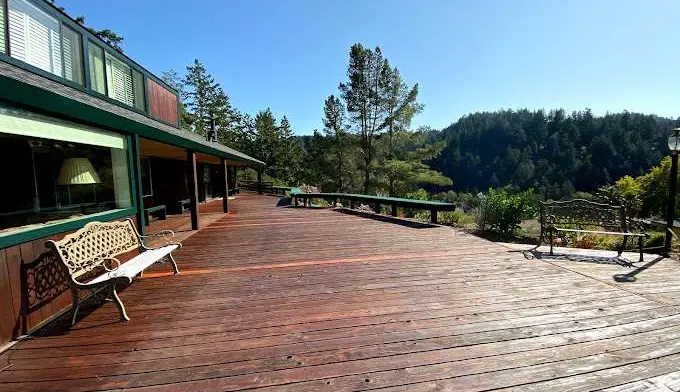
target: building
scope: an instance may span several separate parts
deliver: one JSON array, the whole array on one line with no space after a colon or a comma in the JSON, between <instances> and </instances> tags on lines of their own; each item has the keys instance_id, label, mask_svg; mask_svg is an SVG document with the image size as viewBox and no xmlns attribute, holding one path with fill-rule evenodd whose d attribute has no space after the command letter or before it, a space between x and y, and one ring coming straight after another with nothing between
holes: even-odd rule
<instances>
[{"instance_id":1,"label":"building","mask_svg":"<svg viewBox=\"0 0 680 392\"><path fill-rule=\"evenodd\" d=\"M191 208L193 230L199 227L198 202L203 199L224 196L234 183L233 167L242 166L262 167L263 163L247 155L179 128L178 93L134 61L99 39L67 15L45 0L0 0L0 165L4 179L0 207L0 345L38 326L68 305L68 293L64 294L58 289L45 298L29 286L45 284L25 271L27 264L46 269L44 241L73 231L94 220L106 221L134 217L140 230L144 230L144 208L165 205L169 213ZM35 305L37 299L40 307L28 309L26 302Z\"/></svg>"}]
</instances>

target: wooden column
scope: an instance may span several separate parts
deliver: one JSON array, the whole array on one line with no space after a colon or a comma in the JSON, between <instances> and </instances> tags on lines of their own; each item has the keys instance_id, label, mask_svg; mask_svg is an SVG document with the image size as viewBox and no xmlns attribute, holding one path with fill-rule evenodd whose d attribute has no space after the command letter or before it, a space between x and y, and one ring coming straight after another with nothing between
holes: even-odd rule
<instances>
[{"instance_id":1,"label":"wooden column","mask_svg":"<svg viewBox=\"0 0 680 392\"><path fill-rule=\"evenodd\" d=\"M257 175L258 188L258 192L259 194L263 194L262 174L262 168L258 168Z\"/></svg>"},{"instance_id":2,"label":"wooden column","mask_svg":"<svg viewBox=\"0 0 680 392\"><path fill-rule=\"evenodd\" d=\"M191 220L192 230L199 230L199 218L198 195L197 177L196 156L195 151L187 150L187 177L189 194L191 213Z\"/></svg>"},{"instance_id":3,"label":"wooden column","mask_svg":"<svg viewBox=\"0 0 680 392\"><path fill-rule=\"evenodd\" d=\"M225 159L221 157L220 166L220 174L221 172L220 178L223 178L224 182L223 206L223 212L228 214L229 210L229 206L228 197L229 196L228 171L227 163Z\"/></svg>"},{"instance_id":4,"label":"wooden column","mask_svg":"<svg viewBox=\"0 0 680 392\"><path fill-rule=\"evenodd\" d=\"M130 135L129 140L130 144L128 152L130 155L128 159L131 164L129 170L131 173L132 190L136 209L136 219L137 229L141 235L145 235L147 222L145 217L142 187L141 160L141 156L139 136L137 135Z\"/></svg>"}]
</instances>

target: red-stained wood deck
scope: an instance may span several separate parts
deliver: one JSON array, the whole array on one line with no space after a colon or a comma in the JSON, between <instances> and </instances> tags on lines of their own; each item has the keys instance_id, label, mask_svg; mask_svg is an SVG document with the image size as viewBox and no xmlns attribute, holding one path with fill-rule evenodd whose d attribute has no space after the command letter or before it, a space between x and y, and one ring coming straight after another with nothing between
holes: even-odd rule
<instances>
[{"instance_id":1,"label":"red-stained wood deck","mask_svg":"<svg viewBox=\"0 0 680 392\"><path fill-rule=\"evenodd\" d=\"M571 261L529 260L505 247L443 227L397 224L330 210L276 207L278 198L246 194L233 201L231 214L223 215L184 241L184 248L176 257L183 275L171 276L167 265L159 265L120 294L133 321L122 324L112 303L95 306L70 330L55 324L31 340L20 342L0 356L0 391L124 390L147 391L405 391L482 391L499 389L520 391L607 390L614 391L677 390L680 382L680 326L678 264L665 259L640 272L636 283L614 283L612 274L632 271L618 266Z\"/></svg>"}]
</instances>

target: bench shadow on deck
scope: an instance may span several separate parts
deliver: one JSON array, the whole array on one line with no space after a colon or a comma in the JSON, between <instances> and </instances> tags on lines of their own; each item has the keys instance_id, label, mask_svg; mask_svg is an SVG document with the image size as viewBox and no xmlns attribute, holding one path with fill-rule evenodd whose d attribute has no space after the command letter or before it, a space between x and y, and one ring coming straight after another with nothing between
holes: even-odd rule
<instances>
[{"instance_id":1,"label":"bench shadow on deck","mask_svg":"<svg viewBox=\"0 0 680 392\"><path fill-rule=\"evenodd\" d=\"M570 260L527 259L507 247L447 228L428 225L427 230L391 223L393 218L367 217L325 209L284 208L277 205L278 197L245 195L233 201L230 215L216 215L202 230L188 237L176 258L183 275L172 277L169 265L158 265L120 294L132 320L128 323L117 322L117 311L111 303L94 304L73 328L48 329L0 354L0 390L17 391L52 390L237 391L478 391L499 389L523 391L596 390L676 390L680 382L677 363L680 357L680 285L672 277L680 273L676 260L661 259L637 274L635 283L616 283L611 277L632 269L605 263L583 263Z\"/></svg>"}]
</instances>

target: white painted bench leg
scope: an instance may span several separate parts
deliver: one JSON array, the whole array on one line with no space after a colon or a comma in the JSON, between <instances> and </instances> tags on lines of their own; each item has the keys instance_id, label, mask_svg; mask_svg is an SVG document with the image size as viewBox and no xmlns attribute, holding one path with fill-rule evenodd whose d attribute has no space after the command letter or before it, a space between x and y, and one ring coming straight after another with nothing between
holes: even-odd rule
<instances>
[{"instance_id":1,"label":"white painted bench leg","mask_svg":"<svg viewBox=\"0 0 680 392\"><path fill-rule=\"evenodd\" d=\"M129 321L130 319L126 313L125 307L120 299L116 290L116 284L114 283L111 287L111 295L113 300L121 314L121 320L124 321Z\"/></svg>"},{"instance_id":2,"label":"white painted bench leg","mask_svg":"<svg viewBox=\"0 0 680 392\"><path fill-rule=\"evenodd\" d=\"M79 296L79 292L80 291L75 288L71 288L72 296L72 310L71 325L74 325L76 321L79 308L80 299Z\"/></svg>"},{"instance_id":3,"label":"white painted bench leg","mask_svg":"<svg viewBox=\"0 0 680 392\"><path fill-rule=\"evenodd\" d=\"M175 275L179 275L180 273L175 260L171 252L168 255L169 260L170 260L174 270Z\"/></svg>"}]
</instances>

